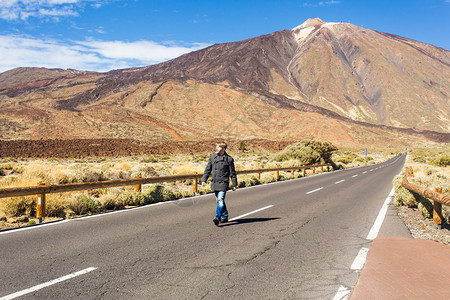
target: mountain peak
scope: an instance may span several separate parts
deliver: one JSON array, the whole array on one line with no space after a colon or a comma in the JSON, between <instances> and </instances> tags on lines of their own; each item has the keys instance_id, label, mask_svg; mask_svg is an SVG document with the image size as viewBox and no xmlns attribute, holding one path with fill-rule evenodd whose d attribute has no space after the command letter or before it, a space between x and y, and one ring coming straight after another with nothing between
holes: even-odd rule
<instances>
[{"instance_id":1,"label":"mountain peak","mask_svg":"<svg viewBox=\"0 0 450 300\"><path fill-rule=\"evenodd\" d=\"M298 43L302 43L310 34L320 28L327 23L322 20L319 18L315 18L313 19L309 19L300 25L292 29L292 31Z\"/></svg>"},{"instance_id":2,"label":"mountain peak","mask_svg":"<svg viewBox=\"0 0 450 300\"><path fill-rule=\"evenodd\" d=\"M305 22L291 30L295 31L299 29L304 29L304 28L320 26L326 24L326 22L325 22L319 18L310 19L312 18L308 19Z\"/></svg>"}]
</instances>

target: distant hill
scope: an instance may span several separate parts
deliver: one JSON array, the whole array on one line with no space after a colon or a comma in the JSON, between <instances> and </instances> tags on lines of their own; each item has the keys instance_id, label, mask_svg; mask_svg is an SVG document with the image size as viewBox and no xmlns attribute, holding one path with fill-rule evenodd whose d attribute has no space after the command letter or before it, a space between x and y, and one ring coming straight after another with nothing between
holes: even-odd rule
<instances>
[{"instance_id":1,"label":"distant hill","mask_svg":"<svg viewBox=\"0 0 450 300\"><path fill-rule=\"evenodd\" d=\"M319 19L309 19L298 27L238 42L219 44L187 54L163 63L146 67L118 70L103 73L37 68L19 68L0 74L0 140L53 138L64 139L126 138L144 141L199 141L217 138L240 139L294 140L309 137L330 141L339 146L396 146L450 141L450 109L448 93L450 73L450 54L447 50L390 34L370 30L345 23L326 23Z\"/></svg>"}]
</instances>

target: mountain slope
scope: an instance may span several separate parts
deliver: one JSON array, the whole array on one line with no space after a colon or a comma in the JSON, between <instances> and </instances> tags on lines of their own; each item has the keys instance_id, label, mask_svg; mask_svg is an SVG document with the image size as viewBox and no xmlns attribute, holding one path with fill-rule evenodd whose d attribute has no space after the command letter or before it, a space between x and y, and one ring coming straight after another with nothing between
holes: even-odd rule
<instances>
[{"instance_id":1,"label":"mountain slope","mask_svg":"<svg viewBox=\"0 0 450 300\"><path fill-rule=\"evenodd\" d=\"M291 30L285 30L239 42L214 45L161 64L140 68L117 70L106 73L21 68L0 74L0 139L53 138L133 138L143 140L201 140L215 137L234 138L299 139L306 135L333 141L338 145L363 145L370 144L399 145L420 142L425 137L438 141L449 141L449 119L450 111L447 93L450 75L450 55L446 50L393 35L372 31L349 24L329 23L314 18Z\"/></svg>"}]
</instances>

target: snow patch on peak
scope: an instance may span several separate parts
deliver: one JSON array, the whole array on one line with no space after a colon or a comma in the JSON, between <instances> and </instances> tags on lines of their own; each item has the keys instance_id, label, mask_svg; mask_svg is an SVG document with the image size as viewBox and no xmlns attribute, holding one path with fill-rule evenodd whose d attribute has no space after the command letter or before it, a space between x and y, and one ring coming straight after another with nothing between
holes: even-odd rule
<instances>
[{"instance_id":1,"label":"snow patch on peak","mask_svg":"<svg viewBox=\"0 0 450 300\"><path fill-rule=\"evenodd\" d=\"M314 18L316 19L309 19L300 25L292 29L292 31L298 43L299 42L303 40L309 36L312 32L321 27L327 23L318 18Z\"/></svg>"},{"instance_id":2,"label":"snow patch on peak","mask_svg":"<svg viewBox=\"0 0 450 300\"><path fill-rule=\"evenodd\" d=\"M294 31L294 35L296 39L298 42L304 39L308 36L309 36L311 32L316 28L313 27L310 27L306 28L298 29Z\"/></svg>"},{"instance_id":3,"label":"snow patch on peak","mask_svg":"<svg viewBox=\"0 0 450 300\"><path fill-rule=\"evenodd\" d=\"M293 30L294 31L300 29L300 30L306 28L310 27L321 26L327 23L325 22L319 18L314 18L316 19L309 19L305 21L305 22L298 26L291 30Z\"/></svg>"}]
</instances>

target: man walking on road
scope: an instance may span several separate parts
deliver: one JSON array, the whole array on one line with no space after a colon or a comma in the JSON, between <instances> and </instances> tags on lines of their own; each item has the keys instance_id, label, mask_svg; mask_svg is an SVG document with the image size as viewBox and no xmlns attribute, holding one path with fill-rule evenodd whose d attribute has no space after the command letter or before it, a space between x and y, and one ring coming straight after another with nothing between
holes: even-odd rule
<instances>
[{"instance_id":1,"label":"man walking on road","mask_svg":"<svg viewBox=\"0 0 450 300\"><path fill-rule=\"evenodd\" d=\"M217 203L216 215L213 221L216 226L218 226L220 222L224 223L228 221L228 213L225 202L226 193L229 188L229 182L230 176L232 181L232 190L235 191L237 186L237 178L234 163L234 159L226 153L227 144L224 142L216 143L216 153L210 156L209 160L204 172L202 179L202 186L204 187L210 175L211 175L211 188L214 192L216 197Z\"/></svg>"}]
</instances>

